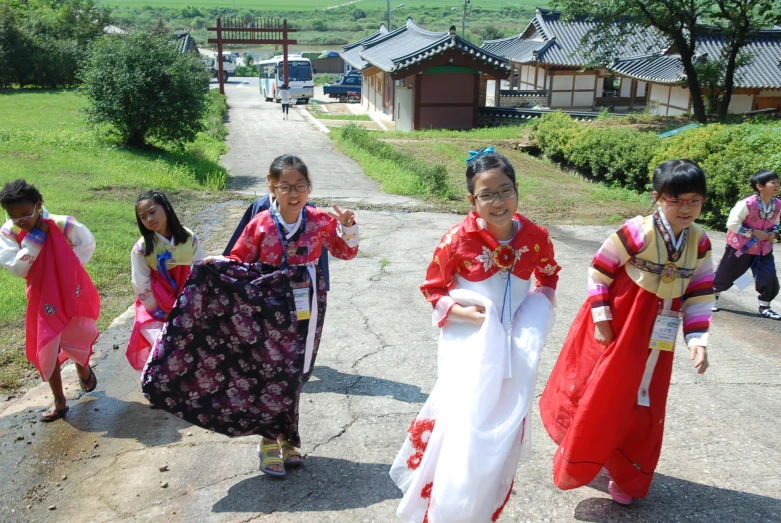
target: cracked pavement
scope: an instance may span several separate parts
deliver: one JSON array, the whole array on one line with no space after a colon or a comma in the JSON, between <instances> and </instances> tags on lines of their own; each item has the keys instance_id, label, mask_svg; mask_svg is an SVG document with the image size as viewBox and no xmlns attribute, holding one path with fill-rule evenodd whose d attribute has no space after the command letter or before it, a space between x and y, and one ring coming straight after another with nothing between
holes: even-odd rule
<instances>
[{"instance_id":1,"label":"cracked pavement","mask_svg":"<svg viewBox=\"0 0 781 523\"><path fill-rule=\"evenodd\" d=\"M72 364L63 370L71 411L66 419L47 425L34 422L50 401L47 385L38 385L21 398L0 404L0 521L27 521L346 522L393 522L400 494L388 476L389 467L403 441L407 428L435 382L437 329L431 325L431 310L418 289L438 240L461 216L394 210L388 194L381 197L386 210L357 211L361 232L360 254L352 261L331 260L331 283L323 337L312 380L305 386L301 401L301 428L305 467L278 481L258 472L257 437L232 439L197 428L160 410L150 409L140 392L139 378L125 360L124 349L131 330L132 315L123 315L100 337L94 361L99 382L96 393L81 395ZM670 394L664 448L650 496L626 508L610 502L603 476L589 487L563 492L553 486L551 467L554 446L542 428L535 401L532 419L534 456L519 466L513 493L501 521L633 521L781 521L781 450L777 433L777 413L781 411L781 323L754 317L755 297L751 291L730 290L721 298L724 311L716 314L709 353L711 367L705 376L697 376L679 340ZM614 228L550 225L559 263L563 266L558 293L558 319L543 352L536 394L540 395L571 322L586 296L585 271L596 248ZM259 125L278 112L278 105L259 103L254 110L232 103L243 89L229 83L231 110L231 140L247 138L243 133L278 134L281 124ZM199 216L194 220L207 230L196 229L210 252L220 252L247 204L239 200L219 205L219 215ZM329 138L310 133L309 122L290 119L287 132L301 131L323 151ZM325 174L316 160L308 161L316 189L313 196L326 202L333 197L317 180ZM724 250L724 234L713 233L714 255L719 259ZM361 174L341 173L345 185ZM239 117L235 113L251 110L259 114ZM373 203L363 195L358 201Z\"/></svg>"}]
</instances>

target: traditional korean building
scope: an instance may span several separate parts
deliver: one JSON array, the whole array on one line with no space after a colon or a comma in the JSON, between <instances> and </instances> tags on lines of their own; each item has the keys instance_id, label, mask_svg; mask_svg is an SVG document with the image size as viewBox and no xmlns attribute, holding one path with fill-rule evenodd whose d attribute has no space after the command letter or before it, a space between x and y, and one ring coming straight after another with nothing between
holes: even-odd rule
<instances>
[{"instance_id":1,"label":"traditional korean building","mask_svg":"<svg viewBox=\"0 0 781 523\"><path fill-rule=\"evenodd\" d=\"M618 110L641 109L646 105L647 86L645 81L632 78L624 79L603 67L592 67L589 60L579 49L583 36L596 25L586 20L563 21L560 11L538 8L534 18L522 32L512 37L484 42L481 48L510 60L513 71L512 86L518 91L536 95L540 104L548 107L575 110L593 110L603 107L612 107ZM662 49L661 41L652 30L642 29L632 36L617 50L620 55L636 55ZM505 91L501 100L509 102L518 96Z\"/></svg>"},{"instance_id":2,"label":"traditional korean building","mask_svg":"<svg viewBox=\"0 0 781 523\"><path fill-rule=\"evenodd\" d=\"M750 57L748 63L738 68L735 75L735 84L728 112L740 113L771 108L781 111L781 29L775 29L758 31L742 52ZM691 96L686 83L687 78L679 55L673 47L660 53L622 58L612 64L609 69L623 76L646 82L650 85L649 103L654 114L672 116L692 111ZM724 45L724 40L718 33L710 32L698 36L695 53L697 62L720 56Z\"/></svg>"},{"instance_id":3,"label":"traditional korean building","mask_svg":"<svg viewBox=\"0 0 781 523\"><path fill-rule=\"evenodd\" d=\"M379 112L390 116L395 122L397 130L408 131L428 128L469 129L477 126L480 101L480 75L498 80L507 78L510 72L508 61L457 36L455 30L439 32L430 31L420 28L409 19L405 25L390 32L383 27L376 33L345 47L341 55L347 64L362 72L362 103L369 112Z\"/></svg>"}]
</instances>

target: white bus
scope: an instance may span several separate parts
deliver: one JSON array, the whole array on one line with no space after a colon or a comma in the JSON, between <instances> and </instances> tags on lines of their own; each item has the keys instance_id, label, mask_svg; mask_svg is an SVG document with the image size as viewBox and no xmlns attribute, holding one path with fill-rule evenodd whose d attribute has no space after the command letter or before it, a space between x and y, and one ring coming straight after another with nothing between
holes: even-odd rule
<instances>
[{"instance_id":1,"label":"white bus","mask_svg":"<svg viewBox=\"0 0 781 523\"><path fill-rule=\"evenodd\" d=\"M314 86L312 68L310 60L299 56L288 56L289 83L291 101L302 99L306 104L314 95ZM277 56L268 60L260 61L258 65L259 71L259 87L261 96L267 101L280 101L278 94L279 87L283 82L283 56Z\"/></svg>"}]
</instances>

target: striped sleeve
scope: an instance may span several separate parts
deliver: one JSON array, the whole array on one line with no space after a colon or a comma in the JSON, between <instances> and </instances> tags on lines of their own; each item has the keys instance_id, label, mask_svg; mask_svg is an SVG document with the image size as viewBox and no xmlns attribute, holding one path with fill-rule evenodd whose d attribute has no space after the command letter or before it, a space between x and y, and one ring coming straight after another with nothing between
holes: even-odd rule
<instances>
[{"instance_id":1,"label":"striped sleeve","mask_svg":"<svg viewBox=\"0 0 781 523\"><path fill-rule=\"evenodd\" d=\"M713 290L713 283L714 279L710 240L704 233L698 245L698 253L697 266L693 275L682 298L681 310L683 314L683 332L688 346L708 346L708 333L712 315L711 308L715 300Z\"/></svg>"},{"instance_id":2,"label":"striped sleeve","mask_svg":"<svg viewBox=\"0 0 781 523\"><path fill-rule=\"evenodd\" d=\"M636 217L626 222L622 228L608 238L594 256L588 272L588 299L591 304L593 322L612 320L609 298L609 287L612 283L619 268L626 264L631 257L643 251L646 244L646 237L642 227L642 217Z\"/></svg>"},{"instance_id":3,"label":"striped sleeve","mask_svg":"<svg viewBox=\"0 0 781 523\"><path fill-rule=\"evenodd\" d=\"M12 230L11 222L10 221L0 229L0 265L13 274L22 278L26 277L35 260L36 260L46 240L46 233L36 228L25 235L20 244L17 240L17 236Z\"/></svg>"}]
</instances>

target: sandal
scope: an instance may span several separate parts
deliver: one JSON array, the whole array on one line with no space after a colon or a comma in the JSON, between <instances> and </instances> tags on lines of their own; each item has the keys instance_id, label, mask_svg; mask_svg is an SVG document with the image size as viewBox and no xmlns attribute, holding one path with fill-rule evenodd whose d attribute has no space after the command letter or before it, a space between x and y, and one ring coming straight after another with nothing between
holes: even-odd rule
<instances>
[{"instance_id":1,"label":"sandal","mask_svg":"<svg viewBox=\"0 0 781 523\"><path fill-rule=\"evenodd\" d=\"M629 505L632 501L632 497L627 494L611 479L608 484L608 491L612 498L614 502L623 505Z\"/></svg>"},{"instance_id":2,"label":"sandal","mask_svg":"<svg viewBox=\"0 0 781 523\"><path fill-rule=\"evenodd\" d=\"M49 423L65 417L66 413L70 410L69 409L68 405L61 409L56 408L56 406L52 406L54 407L49 409L40 417L40 421L44 423ZM51 413L55 416L46 416L47 413Z\"/></svg>"},{"instance_id":3,"label":"sandal","mask_svg":"<svg viewBox=\"0 0 781 523\"><path fill-rule=\"evenodd\" d=\"M261 441L258 445L258 449L257 453L260 460L260 470L267 475L275 477L283 477L287 474L285 470L279 471L272 470L268 467L271 465L282 465L284 468L284 463L280 455L280 447L277 442L267 443Z\"/></svg>"},{"instance_id":4,"label":"sandal","mask_svg":"<svg viewBox=\"0 0 781 523\"><path fill-rule=\"evenodd\" d=\"M302 455L288 440L284 439L279 442L283 461L286 468L298 468L303 467L304 464Z\"/></svg>"},{"instance_id":5,"label":"sandal","mask_svg":"<svg viewBox=\"0 0 781 523\"><path fill-rule=\"evenodd\" d=\"M85 393L89 393L95 390L97 383L97 379L95 374L91 366L88 366L89 370L90 370L90 374L87 380L82 379L79 375L79 381L81 388ZM89 383L93 383L91 387L88 387Z\"/></svg>"}]
</instances>

